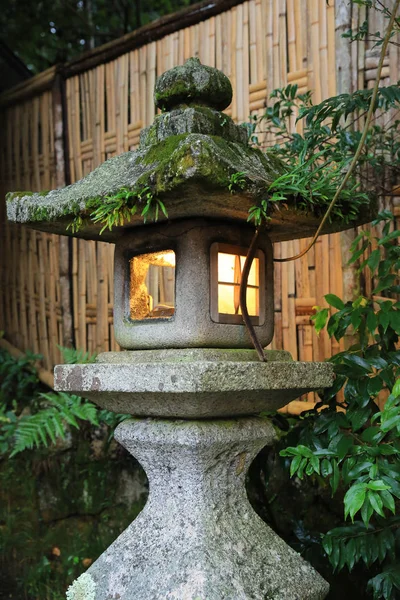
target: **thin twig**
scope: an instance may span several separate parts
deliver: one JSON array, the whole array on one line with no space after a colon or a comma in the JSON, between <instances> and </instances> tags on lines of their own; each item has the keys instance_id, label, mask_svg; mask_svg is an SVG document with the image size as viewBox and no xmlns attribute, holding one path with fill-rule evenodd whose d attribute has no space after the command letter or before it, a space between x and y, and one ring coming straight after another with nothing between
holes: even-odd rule
<instances>
[{"instance_id":1,"label":"thin twig","mask_svg":"<svg viewBox=\"0 0 400 600\"><path fill-rule=\"evenodd\" d=\"M248 312L247 303L247 289L248 279L253 260L256 254L258 247L258 241L261 227L258 227L254 235L246 257L241 277L240 288L240 307L242 312L242 316L255 349L261 362L266 360L264 351L255 331Z\"/></svg>"}]
</instances>

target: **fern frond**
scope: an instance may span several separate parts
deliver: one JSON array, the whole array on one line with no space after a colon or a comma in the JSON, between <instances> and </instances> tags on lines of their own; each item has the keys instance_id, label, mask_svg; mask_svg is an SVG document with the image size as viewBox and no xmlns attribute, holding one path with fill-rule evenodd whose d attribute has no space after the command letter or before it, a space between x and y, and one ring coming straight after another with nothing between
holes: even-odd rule
<instances>
[{"instance_id":1,"label":"fern frond","mask_svg":"<svg viewBox=\"0 0 400 600\"><path fill-rule=\"evenodd\" d=\"M49 442L54 443L58 437L65 439L66 431L66 424L79 429L79 421L87 421L94 425L98 425L98 421L97 408L91 403L85 400L80 397L63 393L51 393L40 394L42 408L36 413L32 415L25 415L18 420L14 433L14 444L10 457L26 449L38 448L40 445L48 446Z\"/></svg>"},{"instance_id":2,"label":"fern frond","mask_svg":"<svg viewBox=\"0 0 400 600\"><path fill-rule=\"evenodd\" d=\"M49 408L41 411L33 415L24 415L19 421L14 434L15 443L10 456L12 457L16 454L26 449L30 449L43 445L47 447L49 438L55 441L56 437L60 436L65 439L65 430L62 428L60 432L56 427L54 419L54 410Z\"/></svg>"},{"instance_id":3,"label":"fern frond","mask_svg":"<svg viewBox=\"0 0 400 600\"><path fill-rule=\"evenodd\" d=\"M63 357L64 362L67 364L83 364L92 363L96 360L97 353L91 354L89 352L85 352L81 349L70 348L57 345Z\"/></svg>"}]
</instances>

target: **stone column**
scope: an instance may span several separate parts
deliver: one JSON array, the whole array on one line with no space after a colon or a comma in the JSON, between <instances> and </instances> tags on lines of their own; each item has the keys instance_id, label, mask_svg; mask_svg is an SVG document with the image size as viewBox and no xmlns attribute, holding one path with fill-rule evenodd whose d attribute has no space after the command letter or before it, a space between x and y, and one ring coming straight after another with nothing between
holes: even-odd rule
<instances>
[{"instance_id":1,"label":"stone column","mask_svg":"<svg viewBox=\"0 0 400 600\"><path fill-rule=\"evenodd\" d=\"M332 385L333 376L331 364L294 362L286 351L266 351L266 362L260 362L254 350L194 349L149 350L100 354L94 364L60 365L55 368L55 388L87 397L106 409L137 416L120 424L114 436L142 464L149 478L150 494L146 506L137 518L70 589L67 596L68 600L322 600L328 592L328 585L319 574L269 528L255 513L248 501L245 489L245 476L252 461L261 448L274 442L274 431L268 420L252 416L264 410L275 410L305 392Z\"/></svg>"},{"instance_id":2,"label":"stone column","mask_svg":"<svg viewBox=\"0 0 400 600\"><path fill-rule=\"evenodd\" d=\"M269 422L263 418L250 417L231 420L201 420L134 419L120 423L115 434L116 439L141 462L149 478L150 492L146 506L137 518L70 589L68 597L73 600L225 600L323 600L329 587L319 574L267 526L254 511L248 501L245 488L245 476L254 457L264 446L273 442L275 433Z\"/></svg>"}]
</instances>

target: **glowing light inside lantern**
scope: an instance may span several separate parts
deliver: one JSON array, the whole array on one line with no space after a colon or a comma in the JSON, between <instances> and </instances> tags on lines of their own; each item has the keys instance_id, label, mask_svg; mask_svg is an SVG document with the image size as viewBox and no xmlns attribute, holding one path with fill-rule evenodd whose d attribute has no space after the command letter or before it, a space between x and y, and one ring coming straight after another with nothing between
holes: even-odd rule
<instances>
[{"instance_id":1,"label":"glowing light inside lantern","mask_svg":"<svg viewBox=\"0 0 400 600\"><path fill-rule=\"evenodd\" d=\"M234 315L240 315L241 313L239 298L241 276L246 257L241 255L222 252L218 252L218 312L223 314ZM254 258L249 275L247 293L247 306L250 316L259 316L259 258Z\"/></svg>"},{"instance_id":2,"label":"glowing light inside lantern","mask_svg":"<svg viewBox=\"0 0 400 600\"><path fill-rule=\"evenodd\" d=\"M174 315L175 309L175 269L176 259L174 250L166 250L164 251L145 254L133 257L130 261L130 318L133 320L141 320L159 318L170 318Z\"/></svg>"}]
</instances>

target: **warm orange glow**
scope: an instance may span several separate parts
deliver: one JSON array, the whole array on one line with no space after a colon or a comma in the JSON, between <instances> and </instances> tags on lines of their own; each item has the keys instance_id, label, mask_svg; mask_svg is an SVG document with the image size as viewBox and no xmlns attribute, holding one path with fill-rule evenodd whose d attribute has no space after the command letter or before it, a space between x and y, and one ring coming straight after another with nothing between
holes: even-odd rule
<instances>
[{"instance_id":1,"label":"warm orange glow","mask_svg":"<svg viewBox=\"0 0 400 600\"><path fill-rule=\"evenodd\" d=\"M175 257L175 252L172 250L166 250L166 251L150 253L141 255L135 258L139 259L143 263L156 266L161 266L175 267L176 262Z\"/></svg>"},{"instance_id":2,"label":"warm orange glow","mask_svg":"<svg viewBox=\"0 0 400 600\"><path fill-rule=\"evenodd\" d=\"M174 315L175 307L175 254L173 250L164 250L166 251L145 254L133 257L130 261L130 317L134 320L140 320L156 318L168 318Z\"/></svg>"},{"instance_id":3,"label":"warm orange glow","mask_svg":"<svg viewBox=\"0 0 400 600\"><path fill-rule=\"evenodd\" d=\"M164 251L166 252L159 253L155 253L154 256L156 261L155 264L162 266L176 267L176 262L175 253L172 251Z\"/></svg>"},{"instance_id":4,"label":"warm orange glow","mask_svg":"<svg viewBox=\"0 0 400 600\"><path fill-rule=\"evenodd\" d=\"M241 314L239 299L241 275L245 261L245 256L218 252L218 312L231 315ZM247 306L250 316L259 316L259 258L254 258L248 279L247 300Z\"/></svg>"}]
</instances>

